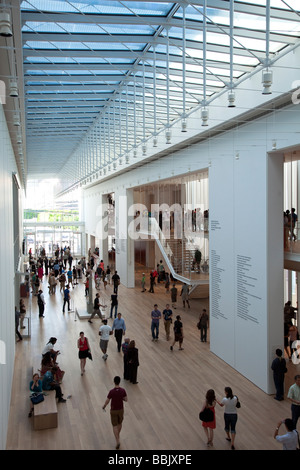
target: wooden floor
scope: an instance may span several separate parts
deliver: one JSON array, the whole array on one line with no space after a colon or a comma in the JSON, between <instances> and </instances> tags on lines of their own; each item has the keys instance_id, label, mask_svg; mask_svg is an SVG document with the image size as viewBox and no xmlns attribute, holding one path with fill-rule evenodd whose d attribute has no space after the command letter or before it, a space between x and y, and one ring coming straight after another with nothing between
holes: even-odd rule
<instances>
[{"instance_id":1,"label":"wooden floor","mask_svg":"<svg viewBox=\"0 0 300 470\"><path fill-rule=\"evenodd\" d=\"M213 387L218 398L222 399L225 386L231 386L240 399L242 406L240 410L237 426L236 450L282 450L273 437L274 430L279 420L290 416L290 405L288 401L278 402L263 392L209 351L209 343L201 343L196 325L199 314L204 306L208 308L208 299L191 299L191 309L183 309L180 301L174 313L181 315L184 327L184 351L178 351L177 347L171 352L161 323L159 342L152 342L150 328L150 313L155 302L161 311L170 299L163 285L156 286L154 295L148 292L142 294L139 279L135 289L126 289L122 284L119 288L119 307L127 326L127 335L134 340L139 351L140 366L138 372L138 384L134 385L122 380L121 384L127 391L129 401L125 405L125 417L121 437L121 450L206 450L206 439L198 415L207 390ZM39 319L36 298L29 298L28 305L32 304L32 327L31 336L16 344L16 353L7 444L7 450L111 450L115 448L115 441L112 431L109 412L103 412L102 407L108 392L113 386L113 376L122 374L123 369L122 354L117 352L115 339L111 336L108 349L108 359L104 363L99 346L98 330L102 322L96 317L91 324L76 317L74 312L62 314L62 295L58 289L55 295L49 297L46 278L43 284L46 303L45 318ZM58 359L60 367L66 371L62 386L65 397L71 395L64 404L58 404L58 428L40 431L33 431L32 419L28 418L29 402L28 388L33 365L51 336L58 337L57 348L62 352ZM85 375L81 377L77 348L77 341L80 331L84 331L92 347L93 361L88 361ZM223 408L216 406L216 426L213 450L226 450L231 447L225 439L223 419ZM82 281L70 292L76 308L85 309L84 285ZM286 391L293 382L294 373L299 373L299 367L289 363L289 370L286 382ZM101 297L109 306L112 287L108 285L105 291L101 285Z\"/></svg>"}]
</instances>

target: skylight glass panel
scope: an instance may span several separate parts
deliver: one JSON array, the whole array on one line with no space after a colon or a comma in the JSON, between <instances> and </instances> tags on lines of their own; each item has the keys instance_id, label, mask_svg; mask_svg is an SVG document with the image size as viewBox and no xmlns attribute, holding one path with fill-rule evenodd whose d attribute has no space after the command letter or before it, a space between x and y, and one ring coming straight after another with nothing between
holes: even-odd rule
<instances>
[{"instance_id":1,"label":"skylight glass panel","mask_svg":"<svg viewBox=\"0 0 300 470\"><path fill-rule=\"evenodd\" d=\"M131 51L129 50L137 51L141 51L145 48L146 44L144 43L131 43L127 44L114 42L89 42L85 42L86 47L92 50L110 50ZM72 47L68 47L72 49L74 48Z\"/></svg>"},{"instance_id":2,"label":"skylight glass panel","mask_svg":"<svg viewBox=\"0 0 300 470\"><path fill-rule=\"evenodd\" d=\"M256 15L249 15L241 13L235 13L235 17L234 22L235 27L246 28L253 30L258 30L265 31L266 25L266 21L265 17ZM298 21L292 21L282 20L275 18L270 17L270 31L279 34L290 35L299 33L300 28L299 17ZM296 20L296 14L294 19Z\"/></svg>"},{"instance_id":3,"label":"skylight glass panel","mask_svg":"<svg viewBox=\"0 0 300 470\"><path fill-rule=\"evenodd\" d=\"M22 30L22 32L33 32L42 33L40 32L47 33L61 33L65 32L63 28L56 23L52 23L41 21L42 22L31 21L27 21L25 25L23 25Z\"/></svg>"},{"instance_id":4,"label":"skylight glass panel","mask_svg":"<svg viewBox=\"0 0 300 470\"><path fill-rule=\"evenodd\" d=\"M84 44L80 42L66 42L50 41L52 42L46 41L27 41L23 47L26 48L30 48L39 50L40 49L53 49L53 50L57 49L68 50L68 49L73 50L84 50L89 48Z\"/></svg>"},{"instance_id":5,"label":"skylight glass panel","mask_svg":"<svg viewBox=\"0 0 300 470\"><path fill-rule=\"evenodd\" d=\"M40 11L59 12L77 12L79 11L70 4L72 3L67 2L64 0L51 0L51 2L48 0L31 0L29 1L22 1L20 6L21 10L33 10L35 9Z\"/></svg>"},{"instance_id":6,"label":"skylight glass panel","mask_svg":"<svg viewBox=\"0 0 300 470\"><path fill-rule=\"evenodd\" d=\"M88 34L123 34L146 35L150 35L154 34L155 30L158 26L153 26L141 24L132 25L134 24L127 25L123 24L112 25L106 24L79 23L45 22L27 21L21 30L24 32L51 33L59 33Z\"/></svg>"},{"instance_id":7,"label":"skylight glass panel","mask_svg":"<svg viewBox=\"0 0 300 470\"><path fill-rule=\"evenodd\" d=\"M206 17L207 23L213 22L217 24L220 20L223 21L229 20L229 11L225 10L211 8L210 9L208 5L206 12ZM186 20L192 20L197 21L203 23L203 8L199 5L192 6L191 4L186 7ZM182 7L174 14L174 18L182 18L183 14Z\"/></svg>"},{"instance_id":8,"label":"skylight glass panel","mask_svg":"<svg viewBox=\"0 0 300 470\"><path fill-rule=\"evenodd\" d=\"M21 2L21 9L26 10L31 10L36 9L42 11L72 12L95 13L115 15L153 15L166 16L172 7L173 3L157 3L130 2L132 1L125 2L98 0L84 0L69 2L62 0L31 0Z\"/></svg>"},{"instance_id":9,"label":"skylight glass panel","mask_svg":"<svg viewBox=\"0 0 300 470\"><path fill-rule=\"evenodd\" d=\"M285 10L289 10L291 8L296 11L300 11L299 8L299 1L297 0L287 0L284 4L282 0L271 0L271 8L276 8ZM266 0L248 0L246 1L236 0L236 3L247 3L253 5L266 6Z\"/></svg>"},{"instance_id":10,"label":"skylight glass panel","mask_svg":"<svg viewBox=\"0 0 300 470\"><path fill-rule=\"evenodd\" d=\"M122 34L143 35L153 35L158 27L158 25L148 25L142 24L138 25L130 24L128 25L124 24L121 24L117 25L102 25L103 30L108 32L110 34Z\"/></svg>"},{"instance_id":11,"label":"skylight glass panel","mask_svg":"<svg viewBox=\"0 0 300 470\"><path fill-rule=\"evenodd\" d=\"M250 30L256 30L265 31L266 25L266 20L265 15L257 15L238 12L234 12L234 28L246 28ZM294 20L295 21L281 20L277 18L272 18L272 8L271 10L270 27L273 32L285 34L294 34L300 30L299 19L296 14ZM229 10L215 9L207 8L207 21L221 26L230 26L230 15ZM194 6L189 5L186 9L186 20L193 20L202 21L203 20L202 9L198 6ZM183 15L181 7L174 16L182 19ZM265 6L265 0L260 5ZM281 5L285 5L281 2L280 0ZM299 7L300 2L298 4Z\"/></svg>"},{"instance_id":12,"label":"skylight glass panel","mask_svg":"<svg viewBox=\"0 0 300 470\"><path fill-rule=\"evenodd\" d=\"M27 64L48 64L46 65L55 64L65 64L74 63L75 59L74 59L67 57L58 57L56 58L50 57L28 56L24 62L25 66Z\"/></svg>"},{"instance_id":13,"label":"skylight glass panel","mask_svg":"<svg viewBox=\"0 0 300 470\"><path fill-rule=\"evenodd\" d=\"M126 2L122 2L125 6L135 14L138 15L153 15L166 16L169 12L171 9L173 5L173 3L168 3L138 2L124 1Z\"/></svg>"}]
</instances>

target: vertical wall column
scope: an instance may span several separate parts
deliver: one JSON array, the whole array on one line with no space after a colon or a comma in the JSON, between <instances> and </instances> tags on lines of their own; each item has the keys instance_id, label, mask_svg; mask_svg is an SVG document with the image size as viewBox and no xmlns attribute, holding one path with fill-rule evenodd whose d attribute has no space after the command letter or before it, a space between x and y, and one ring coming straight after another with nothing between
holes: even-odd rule
<instances>
[{"instance_id":1,"label":"vertical wall column","mask_svg":"<svg viewBox=\"0 0 300 470\"><path fill-rule=\"evenodd\" d=\"M283 231L282 227L283 183L283 170L282 159L267 155L263 147L254 153L246 149L235 154L226 156L219 160L217 166L213 163L209 171L210 189L210 306L211 350L229 364L267 393L273 393L274 389L270 366L276 347L283 347L283 284L282 280L283 260Z\"/></svg>"},{"instance_id":2,"label":"vertical wall column","mask_svg":"<svg viewBox=\"0 0 300 470\"><path fill-rule=\"evenodd\" d=\"M280 348L284 352L284 323L283 318L284 294L283 277L284 257L283 244L284 246L283 221L283 166L284 158L283 154L277 153L268 155L267 160L267 170L268 174L267 185L267 296L268 302L267 306L268 312L268 360L270 364L275 355L276 348ZM268 391L274 392L273 378L269 367L268 384Z\"/></svg>"},{"instance_id":3,"label":"vertical wall column","mask_svg":"<svg viewBox=\"0 0 300 470\"><path fill-rule=\"evenodd\" d=\"M122 284L129 288L134 287L135 285L135 271L134 248L134 242L128 234L128 227L133 218L133 214L129 215L131 207L133 206L134 200L133 190L121 189L115 192L115 208L116 252L116 269L120 277Z\"/></svg>"},{"instance_id":4,"label":"vertical wall column","mask_svg":"<svg viewBox=\"0 0 300 470\"><path fill-rule=\"evenodd\" d=\"M109 231L108 223L107 200L107 196L106 194L101 196L101 214L97 214L102 216L101 221L104 223L101 223L98 227L99 245L100 259L103 259L104 265L105 267L109 264L108 259L108 229Z\"/></svg>"}]
</instances>

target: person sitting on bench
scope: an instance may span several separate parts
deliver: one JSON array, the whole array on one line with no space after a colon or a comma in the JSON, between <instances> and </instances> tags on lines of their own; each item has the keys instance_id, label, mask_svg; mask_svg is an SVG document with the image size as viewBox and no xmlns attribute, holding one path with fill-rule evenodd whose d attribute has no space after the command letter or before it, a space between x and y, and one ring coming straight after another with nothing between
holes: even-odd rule
<instances>
[{"instance_id":1,"label":"person sitting on bench","mask_svg":"<svg viewBox=\"0 0 300 470\"><path fill-rule=\"evenodd\" d=\"M32 394L35 393L43 393L42 386L42 382L39 377L39 374L37 373L36 372L33 376L32 380L29 385L30 391ZM34 407L31 401L30 402L30 410L28 416L29 417L31 417L33 413Z\"/></svg>"},{"instance_id":2,"label":"person sitting on bench","mask_svg":"<svg viewBox=\"0 0 300 470\"><path fill-rule=\"evenodd\" d=\"M60 383L62 380L65 372L60 369L60 368L53 360L49 351L48 353L44 354L44 355L41 362L41 376L45 376L43 375L49 370L51 371L54 377L54 380Z\"/></svg>"},{"instance_id":3,"label":"person sitting on bench","mask_svg":"<svg viewBox=\"0 0 300 470\"><path fill-rule=\"evenodd\" d=\"M63 394L60 386L54 379L53 375L51 371L47 371L44 376L42 382L42 388L44 391L55 390L56 392L56 399L57 397L59 403L65 402L67 401L63 398Z\"/></svg>"}]
</instances>

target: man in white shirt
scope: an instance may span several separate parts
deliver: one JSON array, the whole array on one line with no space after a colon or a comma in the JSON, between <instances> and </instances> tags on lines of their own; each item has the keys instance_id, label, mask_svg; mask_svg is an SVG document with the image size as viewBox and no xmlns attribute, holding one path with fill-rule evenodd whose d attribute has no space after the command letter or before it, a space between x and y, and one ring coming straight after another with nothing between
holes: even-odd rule
<instances>
[{"instance_id":1,"label":"man in white shirt","mask_svg":"<svg viewBox=\"0 0 300 470\"><path fill-rule=\"evenodd\" d=\"M289 418L279 422L276 429L274 434L274 438L283 445L283 450L297 450L298 444L298 435L297 431L294 426L293 420ZM286 433L282 435L278 435L279 429L282 423L284 423L286 428Z\"/></svg>"},{"instance_id":2,"label":"man in white shirt","mask_svg":"<svg viewBox=\"0 0 300 470\"><path fill-rule=\"evenodd\" d=\"M289 389L287 396L291 403L291 407L292 419L294 424L294 428L298 427L297 426L297 422L300 416L300 375L298 374L294 377L295 382Z\"/></svg>"},{"instance_id":3,"label":"man in white shirt","mask_svg":"<svg viewBox=\"0 0 300 470\"><path fill-rule=\"evenodd\" d=\"M100 342L100 348L103 353L103 357L102 355L103 360L106 360L108 356L107 351L109 336L113 334L112 328L108 325L107 324L107 319L104 319L103 321L103 325L99 328Z\"/></svg>"}]
</instances>

